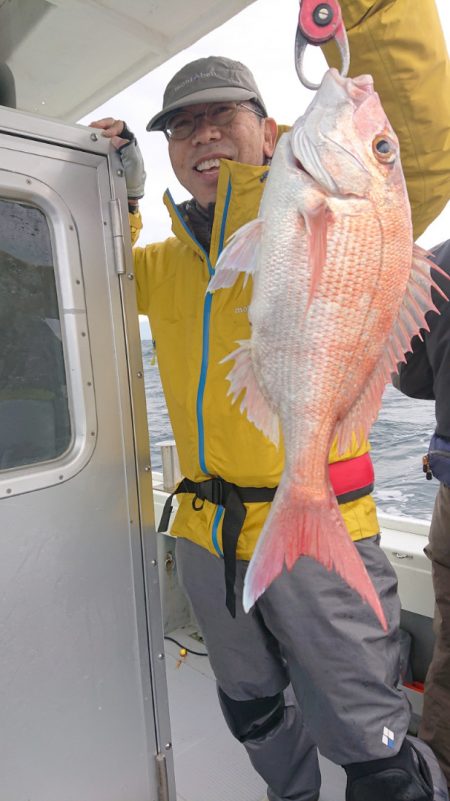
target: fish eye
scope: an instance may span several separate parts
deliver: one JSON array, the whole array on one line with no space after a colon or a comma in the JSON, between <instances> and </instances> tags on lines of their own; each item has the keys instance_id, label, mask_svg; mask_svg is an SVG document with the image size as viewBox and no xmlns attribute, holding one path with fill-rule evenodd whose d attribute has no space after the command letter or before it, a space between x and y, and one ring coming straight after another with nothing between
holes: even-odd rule
<instances>
[{"instance_id":1,"label":"fish eye","mask_svg":"<svg viewBox=\"0 0 450 801\"><path fill-rule=\"evenodd\" d=\"M396 151L392 142L385 136L379 135L373 140L372 147L374 154L379 161L383 163L392 163L396 157Z\"/></svg>"}]
</instances>

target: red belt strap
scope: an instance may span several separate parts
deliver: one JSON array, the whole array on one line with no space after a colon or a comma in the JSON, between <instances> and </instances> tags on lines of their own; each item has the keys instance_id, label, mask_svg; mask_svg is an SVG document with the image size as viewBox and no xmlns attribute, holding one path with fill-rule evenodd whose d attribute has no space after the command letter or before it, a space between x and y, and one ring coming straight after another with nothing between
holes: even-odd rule
<instances>
[{"instance_id":1,"label":"red belt strap","mask_svg":"<svg viewBox=\"0 0 450 801\"><path fill-rule=\"evenodd\" d=\"M342 461L340 461L329 464L329 474L331 482L339 503L344 503L354 500L372 492L374 483L374 471L372 461L368 452L363 455Z\"/></svg>"}]
</instances>

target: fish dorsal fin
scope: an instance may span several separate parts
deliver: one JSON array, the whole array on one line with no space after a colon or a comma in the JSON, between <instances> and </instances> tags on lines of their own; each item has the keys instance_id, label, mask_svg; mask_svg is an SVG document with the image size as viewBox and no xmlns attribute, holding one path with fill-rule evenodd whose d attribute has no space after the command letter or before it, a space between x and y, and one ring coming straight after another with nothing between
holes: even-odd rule
<instances>
[{"instance_id":1,"label":"fish dorsal fin","mask_svg":"<svg viewBox=\"0 0 450 801\"><path fill-rule=\"evenodd\" d=\"M208 286L208 292L212 292L217 289L233 286L240 272L245 273L244 287L246 285L249 275L254 274L257 268L261 235L263 227L263 218L256 218L240 228L231 236L216 265L215 272Z\"/></svg>"},{"instance_id":2,"label":"fish dorsal fin","mask_svg":"<svg viewBox=\"0 0 450 801\"><path fill-rule=\"evenodd\" d=\"M434 270L449 278L447 274L429 258L430 254L419 246L414 244L411 270L409 279L397 318L394 323L390 337L387 343L384 359L384 368L388 381L393 371L397 370L399 362L405 362L405 353L411 350L411 340L416 334L421 338L421 329L430 330L424 315L431 310L440 313L433 301L431 291L433 287L445 300L448 300L447 295L434 280L430 270Z\"/></svg>"},{"instance_id":3,"label":"fish dorsal fin","mask_svg":"<svg viewBox=\"0 0 450 801\"><path fill-rule=\"evenodd\" d=\"M425 315L429 310L439 311L432 300L431 289L433 288L447 300L447 296L434 280L431 274L432 269L449 278L447 274L429 258L429 253L418 246L414 245L410 276L399 311L390 335L385 344L384 352L368 380L365 388L345 417L336 426L339 453L343 453L350 445L352 432L354 432L359 443L363 437L367 437L370 430L377 417L385 385L390 382L392 374L397 371L399 363L406 361L405 354L411 347L411 339L416 335L421 336L420 329L429 330Z\"/></svg>"},{"instance_id":4,"label":"fish dorsal fin","mask_svg":"<svg viewBox=\"0 0 450 801\"><path fill-rule=\"evenodd\" d=\"M279 422L277 414L270 406L263 394L258 383L254 370L251 353L251 340L238 341L239 348L224 359L223 363L234 359L234 365L227 377L231 384L227 395L232 395L232 402L235 402L244 390L240 405L240 412L246 412L248 419L278 447L279 443Z\"/></svg>"}]
</instances>

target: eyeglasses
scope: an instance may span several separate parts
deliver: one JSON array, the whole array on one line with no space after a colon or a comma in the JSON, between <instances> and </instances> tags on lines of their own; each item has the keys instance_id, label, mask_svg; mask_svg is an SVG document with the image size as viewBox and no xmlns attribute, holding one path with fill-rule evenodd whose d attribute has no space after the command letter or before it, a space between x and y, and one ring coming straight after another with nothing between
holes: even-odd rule
<instances>
[{"instance_id":1,"label":"eyeglasses","mask_svg":"<svg viewBox=\"0 0 450 801\"><path fill-rule=\"evenodd\" d=\"M243 103L231 102L218 102L209 104L204 111L196 114L188 111L180 111L169 117L165 125L164 132L167 138L173 140L183 140L189 137L195 130L199 119L204 118L213 126L222 127L232 122L240 109L246 110L262 118L266 115L255 106L248 106Z\"/></svg>"}]
</instances>

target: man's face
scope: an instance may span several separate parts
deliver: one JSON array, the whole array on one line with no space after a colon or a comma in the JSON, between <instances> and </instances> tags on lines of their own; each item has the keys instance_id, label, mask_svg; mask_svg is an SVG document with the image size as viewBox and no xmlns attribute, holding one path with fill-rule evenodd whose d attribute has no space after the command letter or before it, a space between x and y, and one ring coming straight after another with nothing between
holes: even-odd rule
<instances>
[{"instance_id":1,"label":"man's face","mask_svg":"<svg viewBox=\"0 0 450 801\"><path fill-rule=\"evenodd\" d=\"M173 169L178 180L192 195L201 206L206 208L209 203L215 202L216 197L219 169L219 159L223 158L257 166L264 164L265 160L272 156L276 140L276 122L270 118L263 119L247 109L239 107L237 114L231 122L224 126L216 126L203 117L197 117L195 131L188 138L181 140L169 139L169 155ZM183 110L192 112L194 115L201 114L209 104L186 106Z\"/></svg>"}]
</instances>

